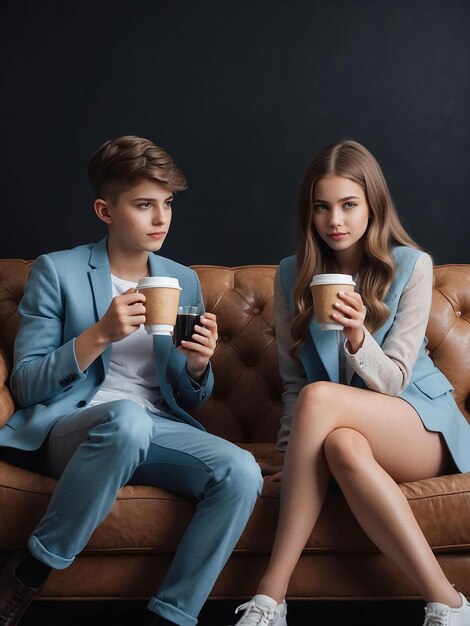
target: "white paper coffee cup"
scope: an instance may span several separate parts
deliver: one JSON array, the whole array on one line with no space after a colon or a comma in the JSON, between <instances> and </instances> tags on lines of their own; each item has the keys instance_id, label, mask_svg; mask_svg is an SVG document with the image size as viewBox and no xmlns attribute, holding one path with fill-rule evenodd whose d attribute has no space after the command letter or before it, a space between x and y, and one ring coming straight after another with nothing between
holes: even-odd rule
<instances>
[{"instance_id":1,"label":"white paper coffee cup","mask_svg":"<svg viewBox=\"0 0 470 626\"><path fill-rule=\"evenodd\" d=\"M314 305L314 314L321 329L324 330L342 330L343 326L331 318L331 314L335 311L334 304L339 301L338 294L339 291L349 291L353 292L356 284L351 275L343 274L326 273L314 276L310 284L311 291Z\"/></svg>"},{"instance_id":2,"label":"white paper coffee cup","mask_svg":"<svg viewBox=\"0 0 470 626\"><path fill-rule=\"evenodd\" d=\"M146 319L145 328L148 334L167 335L172 335L176 321L181 289L177 278L162 276L148 276L140 279L137 285L137 290L145 295Z\"/></svg>"}]
</instances>

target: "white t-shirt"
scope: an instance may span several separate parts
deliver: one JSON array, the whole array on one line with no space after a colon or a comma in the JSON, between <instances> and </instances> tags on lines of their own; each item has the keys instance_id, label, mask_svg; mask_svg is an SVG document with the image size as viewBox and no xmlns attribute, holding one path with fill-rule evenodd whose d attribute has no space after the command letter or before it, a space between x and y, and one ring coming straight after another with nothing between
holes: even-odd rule
<instances>
[{"instance_id":1,"label":"white t-shirt","mask_svg":"<svg viewBox=\"0 0 470 626\"><path fill-rule=\"evenodd\" d=\"M157 414L161 414L160 410L154 406L156 402L162 400L156 372L153 347L153 337L147 333L142 324L138 330L119 341L112 343L108 370L107 375L101 387L89 403L89 406L120 399L129 399ZM136 288L136 283L111 275L113 297L120 295L130 288Z\"/></svg>"}]
</instances>

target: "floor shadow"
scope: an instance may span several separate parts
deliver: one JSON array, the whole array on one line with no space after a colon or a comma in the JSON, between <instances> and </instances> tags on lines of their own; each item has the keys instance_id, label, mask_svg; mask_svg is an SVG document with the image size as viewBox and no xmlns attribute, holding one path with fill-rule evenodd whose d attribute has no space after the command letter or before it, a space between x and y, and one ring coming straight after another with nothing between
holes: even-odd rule
<instances>
[{"instance_id":1,"label":"floor shadow","mask_svg":"<svg viewBox=\"0 0 470 626\"><path fill-rule=\"evenodd\" d=\"M424 618L424 603L417 601L373 601L369 602L355 601L332 602L318 601L289 601L288 606L288 620L289 626L374 626L421 626ZM104 626L145 626L150 616L144 602L50 602L42 601L33 603L21 622L21 626L83 626L87 624L100 624ZM198 626L227 626L235 624L238 618L234 612L239 602L233 601L214 601L207 602L200 615Z\"/></svg>"}]
</instances>

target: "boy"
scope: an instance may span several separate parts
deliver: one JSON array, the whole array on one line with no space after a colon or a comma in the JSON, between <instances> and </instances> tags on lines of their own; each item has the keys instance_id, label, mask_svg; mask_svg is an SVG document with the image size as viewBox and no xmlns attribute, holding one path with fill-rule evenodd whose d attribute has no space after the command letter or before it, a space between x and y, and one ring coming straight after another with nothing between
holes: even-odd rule
<instances>
[{"instance_id":1,"label":"boy","mask_svg":"<svg viewBox=\"0 0 470 626\"><path fill-rule=\"evenodd\" d=\"M203 305L197 274L188 268L155 254L162 246L171 222L173 193L184 189L186 180L169 155L147 139L127 135L107 142L94 153L88 169L95 194L94 212L108 226L108 236L96 244L40 256L34 264L20 306L20 323L10 386L20 407L0 432L0 446L25 451L42 450L45 461L44 471L59 480L47 511L29 538L27 554L14 554L4 569L0 587L0 626L16 625L52 569L65 569L85 546L90 536L110 511L120 487L128 483L158 486L197 500L196 512L179 545L164 582L147 605L154 615L150 624L193 626L200 610L250 516L262 484L260 469L251 455L228 442L205 432L201 425L186 412L201 406L212 392L213 376L209 360L217 343L216 315L204 313L192 339L175 350L170 336L150 336L145 331L145 296L134 289L140 278L151 274L177 277L182 288L179 304Z\"/></svg>"}]
</instances>

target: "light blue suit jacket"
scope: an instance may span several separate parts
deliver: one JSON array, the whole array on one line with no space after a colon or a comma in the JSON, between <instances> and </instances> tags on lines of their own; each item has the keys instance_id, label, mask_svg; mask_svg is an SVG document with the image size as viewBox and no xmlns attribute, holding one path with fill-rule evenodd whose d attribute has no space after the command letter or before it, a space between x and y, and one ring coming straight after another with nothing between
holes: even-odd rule
<instances>
[{"instance_id":1,"label":"light blue suit jacket","mask_svg":"<svg viewBox=\"0 0 470 626\"><path fill-rule=\"evenodd\" d=\"M103 382L108 369L111 345L95 360L85 372L81 372L76 360L74 346L76 337L104 316L112 300L112 288L106 238L96 244L79 246L73 249L42 255L34 263L20 305L20 325L15 343L14 364L10 382L12 392L20 407L0 431L0 446L7 446L23 450L35 450L39 448L53 425L61 417L85 406L98 390ZM186 411L191 411L202 405L209 398L213 385L213 375L210 366L203 382L199 385L190 379L186 366L186 357L171 346L166 367L166 377L178 405ZM166 275L178 278L181 288L180 303L203 306L200 285L196 273L189 268L155 254L149 254L150 275ZM204 428L188 415L185 419L197 428ZM169 403L170 399L162 389L165 400Z\"/></svg>"},{"instance_id":2,"label":"light blue suit jacket","mask_svg":"<svg viewBox=\"0 0 470 626\"><path fill-rule=\"evenodd\" d=\"M446 377L436 367L426 351L427 340L424 336L407 388L398 395L414 407L428 430L442 433L457 466L463 472L470 472L470 426L464 416L459 410L452 395L453 387ZM321 330L314 317L310 324L309 331L299 356L306 373L308 382L323 380L339 382L339 359L336 333ZM374 334L375 339L381 346L394 322L401 294L409 279L421 252L413 248L398 245L392 252L396 265L396 275L385 300L390 312L388 319ZM291 311L295 310L292 295L297 273L296 256L291 256L281 261L279 271L285 297ZM355 372L350 384L357 387L367 388L363 379Z\"/></svg>"}]
</instances>

